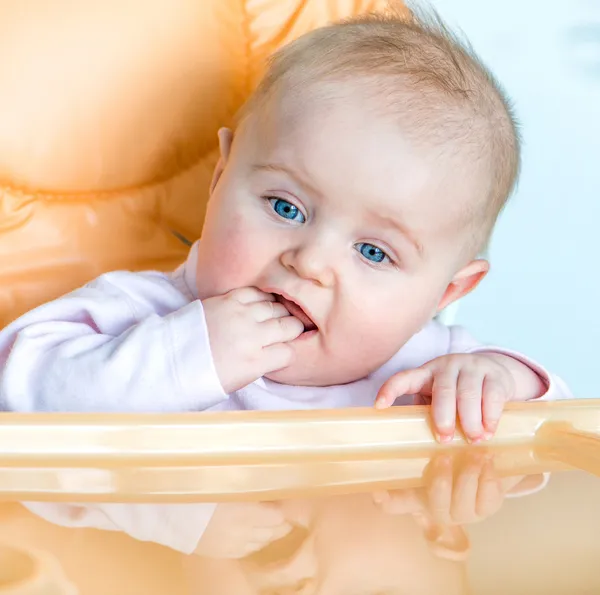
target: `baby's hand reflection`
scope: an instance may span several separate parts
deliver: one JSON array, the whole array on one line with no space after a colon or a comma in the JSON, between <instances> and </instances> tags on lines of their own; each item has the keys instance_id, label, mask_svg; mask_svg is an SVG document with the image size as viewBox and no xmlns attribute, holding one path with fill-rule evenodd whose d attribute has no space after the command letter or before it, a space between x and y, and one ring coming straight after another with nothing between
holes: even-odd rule
<instances>
[{"instance_id":1,"label":"baby's hand reflection","mask_svg":"<svg viewBox=\"0 0 600 595\"><path fill-rule=\"evenodd\" d=\"M239 559L247 556L262 549L269 544L286 536L292 529L292 525L286 518L279 504L275 503L224 503L218 505L205 531L202 536L194 553L205 557Z\"/></svg>"},{"instance_id":2,"label":"baby's hand reflection","mask_svg":"<svg viewBox=\"0 0 600 595\"><path fill-rule=\"evenodd\" d=\"M459 456L445 453L437 456L428 464L423 476L424 486L416 489L378 492L374 494L374 500L384 512L391 514L412 514L424 517L431 522L445 526L466 524L478 522L493 515L500 509L509 490L521 481L522 477L501 478L495 473L493 457L490 453L470 450Z\"/></svg>"}]
</instances>

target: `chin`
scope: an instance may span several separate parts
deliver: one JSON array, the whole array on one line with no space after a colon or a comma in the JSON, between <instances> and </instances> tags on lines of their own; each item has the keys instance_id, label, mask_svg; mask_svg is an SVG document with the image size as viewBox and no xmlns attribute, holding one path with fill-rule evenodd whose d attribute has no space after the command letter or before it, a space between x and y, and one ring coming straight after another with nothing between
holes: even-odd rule
<instances>
[{"instance_id":1,"label":"chin","mask_svg":"<svg viewBox=\"0 0 600 595\"><path fill-rule=\"evenodd\" d=\"M316 370L312 367L306 367L293 364L292 366L264 375L264 378L280 384L298 386L308 386L323 387L347 384L363 378L367 374L357 377L333 373L329 370Z\"/></svg>"},{"instance_id":2,"label":"chin","mask_svg":"<svg viewBox=\"0 0 600 595\"><path fill-rule=\"evenodd\" d=\"M319 377L312 375L308 375L305 370L300 370L295 366L292 366L264 375L264 378L276 383L296 386L323 386L319 381Z\"/></svg>"}]
</instances>

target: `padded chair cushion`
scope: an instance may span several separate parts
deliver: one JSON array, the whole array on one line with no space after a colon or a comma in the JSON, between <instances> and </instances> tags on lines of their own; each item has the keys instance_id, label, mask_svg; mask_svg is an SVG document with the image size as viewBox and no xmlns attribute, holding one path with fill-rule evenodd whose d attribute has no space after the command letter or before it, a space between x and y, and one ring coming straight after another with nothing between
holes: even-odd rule
<instances>
[{"instance_id":1,"label":"padded chair cushion","mask_svg":"<svg viewBox=\"0 0 600 595\"><path fill-rule=\"evenodd\" d=\"M208 188L216 158L216 131L229 123L260 77L266 57L277 47L314 28L351 15L384 8L386 0L144 0L0 0L0 94L3 108L0 112L0 328L19 315L82 284L108 270L171 269L183 260L188 247L175 234L193 241L200 235Z\"/></svg>"}]
</instances>

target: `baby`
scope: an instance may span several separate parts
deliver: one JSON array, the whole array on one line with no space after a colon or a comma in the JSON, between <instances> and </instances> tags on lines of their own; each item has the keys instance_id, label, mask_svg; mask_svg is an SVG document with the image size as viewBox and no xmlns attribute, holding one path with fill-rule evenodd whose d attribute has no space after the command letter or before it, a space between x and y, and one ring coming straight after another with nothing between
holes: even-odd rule
<instances>
[{"instance_id":1,"label":"baby","mask_svg":"<svg viewBox=\"0 0 600 595\"><path fill-rule=\"evenodd\" d=\"M476 343L462 328L447 328L434 320L436 314L474 289L488 272L489 264L479 256L515 184L519 168L519 139L509 105L494 79L477 58L435 18L390 16L363 17L314 31L283 48L272 59L264 79L243 110L235 129L219 131L220 159L216 167L201 240L194 244L185 263L173 273L115 271L16 320L0 333L0 408L17 411L200 411L323 408L370 406L431 402L435 433L442 442L452 440L458 417L469 441L477 442L493 436L506 401L569 398L568 388L538 365L513 352Z\"/></svg>"},{"instance_id":2,"label":"baby","mask_svg":"<svg viewBox=\"0 0 600 595\"><path fill-rule=\"evenodd\" d=\"M338 518L344 526L357 519L357 515L347 511L340 515L340 503L358 500L390 516L412 515L431 545L443 545L445 537L456 537L464 545L466 538L461 526L480 522L496 514L507 499L531 495L544 489L549 481L549 474L510 475L497 471L495 453L481 449L466 448L441 451L430 458L419 481L412 480L413 487L382 491L380 479L374 482L379 491L371 492L372 484L353 476L362 486L360 493L356 491L357 483L345 494L327 496L329 485L318 498L313 490L309 498L302 488L297 489L292 499L257 502L185 503L82 503L30 502L22 503L29 511L51 523L67 527L89 528L123 532L137 540L154 542L185 554L195 554L208 557L265 561L272 555L278 557L299 545L315 525L324 510ZM348 531L345 539L356 536L363 542L364 531ZM385 484L399 485L390 475ZM398 461L398 470L402 469L402 461Z\"/></svg>"}]
</instances>

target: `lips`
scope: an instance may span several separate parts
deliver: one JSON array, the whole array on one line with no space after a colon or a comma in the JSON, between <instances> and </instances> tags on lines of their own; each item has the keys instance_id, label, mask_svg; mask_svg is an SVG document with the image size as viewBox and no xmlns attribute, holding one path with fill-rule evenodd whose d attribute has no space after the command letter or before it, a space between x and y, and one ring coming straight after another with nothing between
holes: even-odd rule
<instances>
[{"instance_id":1,"label":"lips","mask_svg":"<svg viewBox=\"0 0 600 595\"><path fill-rule=\"evenodd\" d=\"M299 305L293 301L277 293L273 293L277 301L283 305L291 315L301 321L304 327L304 333L308 332L318 330L317 326L313 321Z\"/></svg>"}]
</instances>

